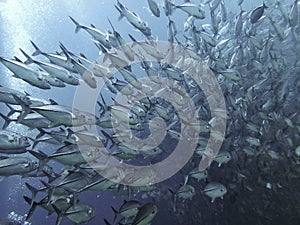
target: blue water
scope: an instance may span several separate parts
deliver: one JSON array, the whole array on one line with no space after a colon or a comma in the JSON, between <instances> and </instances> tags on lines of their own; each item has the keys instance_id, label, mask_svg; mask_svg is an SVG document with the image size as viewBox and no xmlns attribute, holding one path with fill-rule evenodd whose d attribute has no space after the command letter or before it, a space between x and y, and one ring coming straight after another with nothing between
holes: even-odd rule
<instances>
[{"instance_id":1,"label":"blue water","mask_svg":"<svg viewBox=\"0 0 300 225\"><path fill-rule=\"evenodd\" d=\"M76 53L83 53L91 60L95 59L99 56L98 50L93 43L90 36L85 31L74 34L75 26L68 16L71 16L81 23L86 25L93 24L102 31L111 30L107 18L109 18L118 32L129 41L127 34L130 33L138 39L143 41L144 37L139 31L134 29L125 19L118 21L118 13L114 7L115 1L105 0L56 0L50 1L42 0L38 1L34 0L0 0L0 55L9 58L16 56L24 60L26 60L19 50L19 47L29 53L35 51L29 41L32 40L45 52L54 52L59 50L59 42L62 42L67 48ZM25 215L28 211L28 206L23 200L23 195L31 196L29 192L23 184L28 180L15 176L4 179L0 184L0 200L1 204L0 217L5 218L10 212L14 211L20 215ZM27 92L37 97L54 99L63 105L71 105L75 88L70 86L62 89L58 88L53 88L47 91L36 88L18 79L12 77L10 72L1 64L0 67L0 84L4 86ZM80 198L82 203L87 203L96 208L96 218L86 224L95 225L103 224L103 218L109 219L113 218L113 213L109 206L113 205L116 209L123 200L123 197L115 197L112 193L108 192L99 194L91 192L81 194ZM150 26L154 38L160 40L167 40L166 26L168 21L160 5L161 14L160 18L153 17L147 8L147 0L124 0L121 2L131 10L138 13ZM53 215L46 219L47 213L46 211L38 207L30 220L32 225L37 225L42 224L46 225L55 224L56 216ZM153 222L154 225L178 224L176 218L171 215L173 213L162 207ZM259 0L251 1L244 0L243 9L248 11L263 3ZM185 13L176 11L172 17L173 20L183 25L183 23L187 17ZM240 10L237 5L235 0L225 0L226 5L229 10L236 13ZM9 128L29 136L35 132L11 124ZM36 178L29 181L35 186L41 185ZM73 224L66 219L62 223L67 225ZM7 112L7 108L1 105L1 111ZM188 203L191 208L193 208L193 203ZM42 149L46 145L38 145ZM204 20L203 23L209 22L209 20ZM216 207L216 212L221 210ZM214 224L207 222L202 224ZM156 1L161 3L164 1Z\"/></svg>"}]
</instances>

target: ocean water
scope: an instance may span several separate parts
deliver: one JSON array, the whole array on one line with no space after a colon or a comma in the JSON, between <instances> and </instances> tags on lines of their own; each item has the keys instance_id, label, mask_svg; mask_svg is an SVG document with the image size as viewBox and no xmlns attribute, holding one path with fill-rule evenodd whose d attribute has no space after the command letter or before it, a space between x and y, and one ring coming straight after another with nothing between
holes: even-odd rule
<instances>
[{"instance_id":1,"label":"ocean water","mask_svg":"<svg viewBox=\"0 0 300 225\"><path fill-rule=\"evenodd\" d=\"M278 58L282 65L291 69L289 78L295 85L289 84L288 93L292 93L294 98L286 100L287 105L279 105L271 109L267 113L275 112L282 116L282 120L289 117L292 121L291 127L276 125L277 121L273 120L267 121L272 125L272 129L283 130L279 135L262 135L261 142L266 144L253 149L258 152L264 152L253 156L243 153L234 143L246 138L236 131L238 126L246 127L250 120L241 125L235 124L233 128L228 125L223 147L231 153L232 161L219 167L215 163L208 169L209 175L209 180L191 183L196 189L196 194L192 200L176 201L169 189L174 190L184 183L185 170L160 184L157 191L151 197L138 193L130 198L145 202L154 200L159 210L151 224L158 225L179 225L252 224L282 224L295 225L300 224L299 179L300 175L299 164L299 155L295 155L295 149L300 145L299 138L300 129L299 120L299 54L288 52L287 57L284 53L284 49L300 46L289 39L283 42L274 41L274 48L278 49L274 56ZM118 21L119 12L114 7L117 1L103 0L56 0L52 1L16 0L0 0L0 56L7 58L17 57L24 61L25 58L19 50L20 48L29 53L35 52L30 40L34 41L44 52L51 52L60 51L59 42L63 43L68 49L77 54L82 53L92 61L99 57L99 51L88 34L84 31L74 32L75 26L69 18L70 15L82 24L87 25L93 24L102 31L112 30L106 18L109 18L117 31L130 43L128 33L140 40L145 40L145 36L139 31L131 26L125 19ZM38 178L23 179L18 176L12 176L4 179L0 184L0 199L1 205L0 218L6 218L13 212L21 216L28 214L29 206L23 199L23 195L30 196L30 191L25 187L25 182L30 182L33 186L42 187ZM64 88L51 88L51 90L42 90L11 76L11 72L0 64L0 85L29 93L33 96L47 99L51 98L63 105L72 105L76 87L68 85ZM85 224L94 225L104 224L103 219L111 221L114 216L111 206L117 209L128 196L118 196L109 190L101 193L85 192L80 195L80 202L93 206L96 211L96 217ZM147 21L152 33L153 38L162 41L167 41L167 30L168 18L164 14L162 0L155 0L159 5L161 14L158 19L149 12L147 0L124 0L120 2L130 10L139 14L143 20ZM210 181L219 181L227 187L228 192L223 199L217 199L213 204L203 193L204 188ZM56 218L54 214L48 217L45 210L38 207L28 222L32 225L47 224L55 224ZM228 15L228 20L235 20L241 10L236 0L224 0ZM183 25L188 17L186 13L176 9L171 16L180 33L183 29ZM9 129L30 137L36 134L36 130L30 130L18 124L11 123ZM274 1L264 1L269 7L266 11L278 21L282 21L278 8L274 7ZM249 12L260 5L262 1L249 1L245 0L242 5L243 10ZM257 78L257 84L260 80L251 71L252 67L247 70L242 71L249 71L249 74L243 74L246 82L251 82L251 76ZM274 157L268 157L268 153L263 151L270 147L280 155L278 160ZM209 8L206 4L206 19L200 21L199 24L211 23ZM261 111L249 110L246 118L253 118ZM47 151L50 146L43 143L38 145L38 150ZM273 26L264 24L262 30L269 29L276 38ZM286 1L284 4L288 13L294 1ZM8 108L2 103L0 109L3 114L8 114ZM282 139L287 140L290 137L292 145L281 145ZM263 96L267 89L258 93L254 100L259 102L259 95ZM58 170L62 166L53 162L48 163ZM235 93L239 92L241 87L250 85L240 83ZM73 223L64 218L62 224L68 225ZM289 24L280 25L283 30L288 30ZM299 38L300 21L295 30ZM235 112L229 110L229 117L234 118ZM263 67L271 67L271 58ZM255 36L260 40L260 32L259 28ZM226 106L230 107L230 102L226 96ZM274 75L266 79L280 79ZM243 60L251 62L253 58L247 58ZM36 58L46 61L41 55ZM292 113L296 113L296 117L290 118ZM277 93L274 85L272 94ZM204 1L190 1L197 4ZM232 35L225 37L238 39ZM230 30L235 30L232 23ZM228 124L235 123L230 119ZM176 0L177 4L184 2ZM177 210L173 211L175 203ZM19 218L24 223L24 218ZM260 31L265 35L266 31ZM229 58L224 60L231 62ZM237 93L235 101L239 97Z\"/></svg>"}]
</instances>

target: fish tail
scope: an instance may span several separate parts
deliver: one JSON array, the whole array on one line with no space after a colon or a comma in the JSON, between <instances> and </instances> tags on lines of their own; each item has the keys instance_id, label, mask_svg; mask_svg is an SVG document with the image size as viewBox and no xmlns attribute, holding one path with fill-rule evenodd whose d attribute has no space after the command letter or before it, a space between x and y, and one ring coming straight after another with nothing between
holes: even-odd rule
<instances>
[{"instance_id":1,"label":"fish tail","mask_svg":"<svg viewBox=\"0 0 300 225\"><path fill-rule=\"evenodd\" d=\"M24 51L20 48L20 50L22 53L26 58L27 60L23 63L25 64L29 64L34 63L34 60Z\"/></svg>"},{"instance_id":2,"label":"fish tail","mask_svg":"<svg viewBox=\"0 0 300 225\"><path fill-rule=\"evenodd\" d=\"M106 139L105 147L109 146L108 145L108 141L110 140L113 147L114 146L117 144L115 142L111 136L112 135L110 135L106 132L103 130L101 131L104 136L105 136L107 140Z\"/></svg>"},{"instance_id":3,"label":"fish tail","mask_svg":"<svg viewBox=\"0 0 300 225\"><path fill-rule=\"evenodd\" d=\"M115 30L109 18L107 16L107 19L109 23L112 28L112 29L115 33Z\"/></svg>"},{"instance_id":4,"label":"fish tail","mask_svg":"<svg viewBox=\"0 0 300 225\"><path fill-rule=\"evenodd\" d=\"M18 62L23 63L21 59L20 59L16 56L14 56L14 59Z\"/></svg>"},{"instance_id":5,"label":"fish tail","mask_svg":"<svg viewBox=\"0 0 300 225\"><path fill-rule=\"evenodd\" d=\"M79 24L75 19L70 16L69 17L76 26L75 31L75 33L78 33L79 31L82 27L83 26Z\"/></svg>"},{"instance_id":6,"label":"fish tail","mask_svg":"<svg viewBox=\"0 0 300 225\"><path fill-rule=\"evenodd\" d=\"M123 20L121 19L125 16L124 15L121 8L124 8L122 4L118 2L118 6L115 5L115 8L118 10L120 14L118 18L118 21Z\"/></svg>"},{"instance_id":7,"label":"fish tail","mask_svg":"<svg viewBox=\"0 0 300 225\"><path fill-rule=\"evenodd\" d=\"M15 113L18 112L20 112L15 109L10 105L6 103L6 105L9 109L10 111L7 115L7 117L9 117Z\"/></svg>"},{"instance_id":8,"label":"fish tail","mask_svg":"<svg viewBox=\"0 0 300 225\"><path fill-rule=\"evenodd\" d=\"M71 60L70 54L66 47L60 42L59 47L60 47L62 51L65 55L67 58L67 63L71 63L72 59Z\"/></svg>"},{"instance_id":9,"label":"fish tail","mask_svg":"<svg viewBox=\"0 0 300 225\"><path fill-rule=\"evenodd\" d=\"M19 122L23 120L30 112L31 110L26 103L23 102L18 96L14 95L13 96L14 98L22 108L22 112L21 113L18 117L17 122Z\"/></svg>"},{"instance_id":10,"label":"fish tail","mask_svg":"<svg viewBox=\"0 0 300 225\"><path fill-rule=\"evenodd\" d=\"M23 196L24 200L30 205L31 205L31 206L28 213L27 212L26 220L27 220L31 217L33 213L36 208L36 207L38 204L30 198L26 196Z\"/></svg>"},{"instance_id":11,"label":"fish tail","mask_svg":"<svg viewBox=\"0 0 300 225\"><path fill-rule=\"evenodd\" d=\"M107 222L109 221L104 218L104 221L105 225L111 225L111 223Z\"/></svg>"},{"instance_id":12,"label":"fish tail","mask_svg":"<svg viewBox=\"0 0 300 225\"><path fill-rule=\"evenodd\" d=\"M56 225L60 225L62 221L64 213L65 212L63 212L54 204L52 204L52 206L54 209L57 215L56 224Z\"/></svg>"},{"instance_id":13,"label":"fish tail","mask_svg":"<svg viewBox=\"0 0 300 225\"><path fill-rule=\"evenodd\" d=\"M130 34L128 34L130 38L132 41L133 43L134 41L134 43L138 41Z\"/></svg>"},{"instance_id":14,"label":"fish tail","mask_svg":"<svg viewBox=\"0 0 300 225\"><path fill-rule=\"evenodd\" d=\"M112 207L114 206L111 206L111 210L112 209L114 213L113 224L114 224L117 218L118 212L117 210Z\"/></svg>"},{"instance_id":15,"label":"fish tail","mask_svg":"<svg viewBox=\"0 0 300 225\"><path fill-rule=\"evenodd\" d=\"M0 112L0 116L4 119L5 122L2 128L2 129L6 129L8 126L12 121L12 119L11 119Z\"/></svg>"},{"instance_id":16,"label":"fish tail","mask_svg":"<svg viewBox=\"0 0 300 225\"><path fill-rule=\"evenodd\" d=\"M40 190L38 190L34 187L30 185L30 184L26 182L25 184L28 189L31 193L32 194L32 198L30 202L30 204L28 203L30 206L31 207L33 207L34 201L34 200L36 196L39 191Z\"/></svg>"},{"instance_id":17,"label":"fish tail","mask_svg":"<svg viewBox=\"0 0 300 225\"><path fill-rule=\"evenodd\" d=\"M47 132L41 128L37 128L39 132L39 134L37 134L36 139L38 139L46 134L47 134Z\"/></svg>"},{"instance_id":18,"label":"fish tail","mask_svg":"<svg viewBox=\"0 0 300 225\"><path fill-rule=\"evenodd\" d=\"M28 150L28 152L38 159L40 162L40 167L42 168L49 160L47 155L41 151L37 152L32 150Z\"/></svg>"},{"instance_id":19,"label":"fish tail","mask_svg":"<svg viewBox=\"0 0 300 225\"><path fill-rule=\"evenodd\" d=\"M32 40L30 41L34 48L35 48L35 52L31 55L34 56L38 55L43 54L43 53L33 41Z\"/></svg>"},{"instance_id":20,"label":"fish tail","mask_svg":"<svg viewBox=\"0 0 300 225\"><path fill-rule=\"evenodd\" d=\"M174 212L178 211L176 209L176 193L175 193L170 189L168 189L169 191L173 196L173 212Z\"/></svg>"}]
</instances>

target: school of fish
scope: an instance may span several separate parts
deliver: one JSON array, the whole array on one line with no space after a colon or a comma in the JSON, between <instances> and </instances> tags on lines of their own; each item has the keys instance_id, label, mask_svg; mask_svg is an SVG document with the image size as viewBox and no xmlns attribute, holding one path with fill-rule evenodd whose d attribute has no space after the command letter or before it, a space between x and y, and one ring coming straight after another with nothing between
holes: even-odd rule
<instances>
[{"instance_id":1,"label":"school of fish","mask_svg":"<svg viewBox=\"0 0 300 225\"><path fill-rule=\"evenodd\" d=\"M61 43L55 53L48 53L39 48L37 40L31 41L35 51L31 54L19 48L26 60L1 55L0 62L10 71L5 74L42 90L78 86L83 81L90 89L97 89L97 79L105 80L105 87L100 93L94 114L67 106L54 99L43 99L31 93L0 86L0 102L7 107L8 113L0 113L3 126L0 132L0 177L21 176L32 196L23 196L28 205L28 222L38 206L57 216L56 225L67 219L78 225L93 220L98 211L80 198L81 193L88 191L99 193L110 192L127 199L117 208L111 207L115 218L106 218L97 224L113 224L148 225L155 219L172 217L180 224L242 224L247 220L255 224L295 224L294 221L300 221L300 182L300 97L300 35L299 0L285 1L268 0L249 11L243 10L243 0L234 1L216 0L174 2L173 0L164 0L161 4L156 0L144 1L155 20L166 16L169 22L165 25L168 42L183 46L193 59L201 58L213 72L222 90L226 103L227 128L223 145L208 169L198 170L199 160L210 156L205 151L211 128L216 121L211 116L208 99L188 73L173 66L162 63L164 56L156 44L155 36L148 24L139 14L126 7L123 0L117 0L114 4L120 23L129 23L128 36L117 31L109 18L104 18L112 29L107 31L79 23L74 15L70 15L70 22L75 28L75 33L82 32L88 33L104 60L100 62L86 58L83 53L77 54ZM180 126L189 121L180 121L175 109L170 103L156 96L147 97L135 102L132 108L121 102L115 101L116 95L137 96L145 86L139 79L144 76L152 80L162 90L166 89L161 78L172 79L178 86L171 90L174 105L184 107L185 96L180 89L185 90L196 106L200 124L194 128L200 132L197 147L192 158L176 175L164 182L148 186L138 185L141 180L134 181L136 186L123 185L101 176L88 163L101 158L103 148L122 163L150 165L158 162L167 157L181 137ZM142 138L149 135L149 120L158 117L166 123L167 131L165 139L154 149L131 148L121 143L123 139L128 139L132 135ZM35 130L36 136L23 135L9 129L12 123L27 127L30 131ZM144 55L133 51L132 45L137 45L154 60L150 62L144 60ZM144 36L143 41L137 41L130 29L138 31ZM183 13L181 25L171 18L178 13ZM230 11L231 3L241 8L237 14ZM96 124L99 135L92 134L88 128ZM115 48L121 49L124 54L123 59L114 53ZM31 178L41 181L39 187L31 184ZM138 58L140 63L133 65L127 64ZM59 167L49 166L52 161L58 162ZM117 68L117 74L112 74L112 67ZM279 216L276 223L276 215L284 215L285 221ZM44 57L44 61L36 59L37 55ZM188 63L188 58L177 64ZM118 120L117 125L111 115ZM129 131L124 124L129 123ZM84 151L79 150L79 144ZM123 179L122 175L116 179Z\"/></svg>"}]
</instances>

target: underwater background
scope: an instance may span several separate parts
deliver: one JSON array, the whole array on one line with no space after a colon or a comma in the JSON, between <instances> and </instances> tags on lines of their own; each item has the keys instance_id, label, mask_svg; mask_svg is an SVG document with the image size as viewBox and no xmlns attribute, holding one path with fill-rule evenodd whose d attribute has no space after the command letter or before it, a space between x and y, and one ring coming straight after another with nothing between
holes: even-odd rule
<instances>
[{"instance_id":1,"label":"underwater background","mask_svg":"<svg viewBox=\"0 0 300 225\"><path fill-rule=\"evenodd\" d=\"M287 34L287 38L281 41L277 40L276 33L266 17L254 35L264 46L267 35L272 32L274 54L265 61L261 61L263 68L272 68L272 61L276 58L281 68L276 75L265 76L267 69L257 74L252 62L255 58L244 57L242 64L246 67L236 66L241 72L242 82L229 81L230 90L221 85L225 98L229 116L225 138L222 148L231 153L231 160L219 167L218 164L212 164L208 170L208 180L190 181L197 193L190 199L174 201L174 194L168 189L177 190L184 182L184 174L179 173L158 185L154 193L145 195L138 193L129 197L108 190L100 193L87 191L80 194L80 202L92 206L96 212L95 218L85 223L92 225L104 224L104 218L113 221L114 212L110 207L119 208L123 200L134 199L144 203L154 201L159 211L150 224L157 225L222 224L280 224L295 225L300 224L300 157L299 140L300 129L299 100L300 82L299 43L288 36L288 32L294 31L299 40L300 21L293 29L284 20L275 0L269 0L264 2L268 7L264 12L275 20ZM29 40L33 40L45 53L59 51L59 42L63 43L69 50L77 54L82 53L92 61L99 57L99 52L91 38L85 31L74 32L75 26L68 16L71 16L84 25L93 24L102 31L112 30L107 20L108 17L115 28L130 43L127 34L131 34L139 40L145 40L145 36L138 30L132 27L125 19L118 21L119 14L115 7L116 1L104 0L55 0L51 1L17 0L0 0L0 56L7 58L19 57L22 61L26 59L19 48L30 54L35 51ZM42 187L39 178L23 178L19 176L9 176L0 182L0 218L7 218L13 212L23 217L22 224L55 224L56 218L55 213L47 218L47 212L38 206L27 223L23 222L30 207L23 199L23 195L30 196L30 192L25 185L25 181L36 187ZM40 89L13 77L6 66L0 65L0 85L27 93L33 96L45 99L53 99L61 105L71 105L76 87L68 85L64 88ZM163 42L168 40L167 31L168 19L162 8L164 1L157 0L161 13L160 17L152 16L146 0L124 0L120 2L131 11L136 12L150 27L153 38ZM261 107L246 108L238 105L233 111L229 94L236 100L245 97L241 93L241 86L246 88L260 81L264 78L275 82L265 87L256 86L255 93L251 92L253 104ZM259 0L246 0L239 6L237 0L224 0L228 15L228 21L236 21L241 9L250 12L262 4ZM227 192L222 199L218 198L214 203L203 193L206 184L212 181L220 182L227 187ZM170 16L177 27L179 33L183 30L183 26L189 15L177 8ZM17 123L11 123L7 128L26 136L36 137L36 130L31 130ZM232 31L223 35L234 40L227 49L234 49L239 45L245 44L247 36L236 37ZM206 18L197 22L198 26L211 23L209 4L214 1L195 1L194 4L205 3ZM243 132L250 123L262 127L265 119L271 128L254 133ZM279 91L285 91L285 103L276 102L271 106L262 107L273 95L277 100ZM260 145L254 146L244 140L250 135L260 138ZM249 120L237 119L236 112L248 110L246 116ZM40 143L37 148L45 152L54 147L45 143ZM292 8L294 1L282 1L288 13ZM0 109L5 116L10 110L2 103ZM61 165L51 161L48 164L58 171ZM260 111L268 117L264 119L256 118ZM74 223L64 218L62 224L70 225ZM213 54L213 51L207 50L198 55ZM243 33L246 33L248 24L244 24ZM285 80L280 79L285 73L289 73ZM269 119L275 113L278 119ZM183 43L186 39L182 36L178 35ZM286 90L281 87L287 81ZM176 0L176 5L185 2ZM36 59L45 60L41 55ZM253 51L261 52L253 47ZM0 125L5 124L2 119ZM282 131L275 135L277 130ZM220 27L225 26L225 21ZM185 35L191 35L188 31Z\"/></svg>"}]
</instances>

